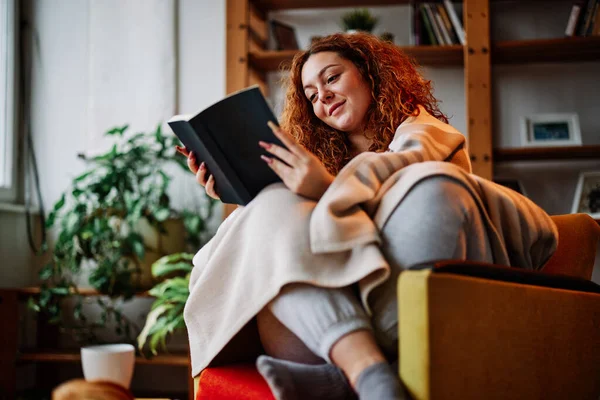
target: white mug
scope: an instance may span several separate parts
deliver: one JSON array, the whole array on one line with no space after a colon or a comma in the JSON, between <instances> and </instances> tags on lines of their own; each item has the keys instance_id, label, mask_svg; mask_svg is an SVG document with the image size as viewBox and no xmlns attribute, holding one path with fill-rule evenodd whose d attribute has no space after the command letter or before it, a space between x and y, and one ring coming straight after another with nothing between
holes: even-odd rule
<instances>
[{"instance_id":1,"label":"white mug","mask_svg":"<svg viewBox=\"0 0 600 400\"><path fill-rule=\"evenodd\" d=\"M133 345L129 344L108 344L104 345L90 346L81 348L81 358L84 377L88 381L111 381L129 389L133 373L135 361L135 350Z\"/></svg>"}]
</instances>

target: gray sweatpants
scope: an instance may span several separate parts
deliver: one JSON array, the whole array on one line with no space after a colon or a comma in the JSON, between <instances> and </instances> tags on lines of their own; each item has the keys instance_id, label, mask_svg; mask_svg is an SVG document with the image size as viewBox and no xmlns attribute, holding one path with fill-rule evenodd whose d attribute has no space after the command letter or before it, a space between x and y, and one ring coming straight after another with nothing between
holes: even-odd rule
<instances>
[{"instance_id":1,"label":"gray sweatpants","mask_svg":"<svg viewBox=\"0 0 600 400\"><path fill-rule=\"evenodd\" d=\"M282 291L268 306L275 317L301 340L314 353L331 363L329 356L332 346L346 334L362 329L372 330L379 345L387 358L394 361L397 356L398 329L396 284L399 274L403 269L422 263L446 259L454 259L493 262L491 250L480 211L470 193L459 183L449 178L436 176L424 180L415 185L397 206L381 231L383 241L381 250L391 266L391 275L387 281L372 291L368 300L372 310L371 318L367 315L355 291L350 287L331 289L300 283L286 286Z\"/></svg>"}]
</instances>

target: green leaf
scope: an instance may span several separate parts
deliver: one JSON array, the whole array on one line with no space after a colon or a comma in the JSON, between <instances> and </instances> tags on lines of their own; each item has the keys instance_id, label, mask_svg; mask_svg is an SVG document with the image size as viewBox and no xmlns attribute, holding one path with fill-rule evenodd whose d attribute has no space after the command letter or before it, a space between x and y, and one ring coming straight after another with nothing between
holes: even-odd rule
<instances>
[{"instance_id":1,"label":"green leaf","mask_svg":"<svg viewBox=\"0 0 600 400\"><path fill-rule=\"evenodd\" d=\"M150 334L150 331L154 329L155 330L157 329L157 322L159 317L168 307L161 307L153 310L147 315L145 324L140 334L137 339L138 349L142 350ZM155 355L157 354L155 345L151 347L151 352ZM160 324L158 326L160 329Z\"/></svg>"},{"instance_id":2,"label":"green leaf","mask_svg":"<svg viewBox=\"0 0 600 400\"><path fill-rule=\"evenodd\" d=\"M181 271L186 273L192 271L193 265L189 262L181 262L169 263L161 262L162 258L153 263L151 267L153 276L158 278L170 274L174 272Z\"/></svg>"},{"instance_id":3,"label":"green leaf","mask_svg":"<svg viewBox=\"0 0 600 400\"><path fill-rule=\"evenodd\" d=\"M51 278L53 276L54 272L54 266L51 262L40 269L38 275L41 280L47 280Z\"/></svg>"},{"instance_id":4,"label":"green leaf","mask_svg":"<svg viewBox=\"0 0 600 400\"><path fill-rule=\"evenodd\" d=\"M124 132L128 129L129 125L127 124L121 127L116 127L106 132L106 133L104 134L109 136L114 135L123 136Z\"/></svg>"},{"instance_id":5,"label":"green leaf","mask_svg":"<svg viewBox=\"0 0 600 400\"><path fill-rule=\"evenodd\" d=\"M91 175L94 171L88 171L84 173L73 179L75 183L83 181L86 178Z\"/></svg>"},{"instance_id":6,"label":"green leaf","mask_svg":"<svg viewBox=\"0 0 600 400\"><path fill-rule=\"evenodd\" d=\"M160 208L154 213L154 217L155 217L157 221L163 222L164 221L170 217L171 213L170 209L166 208Z\"/></svg>"},{"instance_id":7,"label":"green leaf","mask_svg":"<svg viewBox=\"0 0 600 400\"><path fill-rule=\"evenodd\" d=\"M37 303L33 297L29 297L27 303L27 308L36 312L40 312L41 310L40 306Z\"/></svg>"}]
</instances>

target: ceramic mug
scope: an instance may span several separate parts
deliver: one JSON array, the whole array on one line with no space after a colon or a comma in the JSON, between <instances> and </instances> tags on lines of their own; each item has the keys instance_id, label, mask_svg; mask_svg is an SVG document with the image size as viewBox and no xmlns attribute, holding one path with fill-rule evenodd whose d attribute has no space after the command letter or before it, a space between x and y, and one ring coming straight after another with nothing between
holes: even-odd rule
<instances>
[{"instance_id":1,"label":"ceramic mug","mask_svg":"<svg viewBox=\"0 0 600 400\"><path fill-rule=\"evenodd\" d=\"M133 345L129 344L108 344L104 345L89 346L81 348L81 358L84 377L88 381L111 381L129 389L134 369L135 359L135 349Z\"/></svg>"}]
</instances>

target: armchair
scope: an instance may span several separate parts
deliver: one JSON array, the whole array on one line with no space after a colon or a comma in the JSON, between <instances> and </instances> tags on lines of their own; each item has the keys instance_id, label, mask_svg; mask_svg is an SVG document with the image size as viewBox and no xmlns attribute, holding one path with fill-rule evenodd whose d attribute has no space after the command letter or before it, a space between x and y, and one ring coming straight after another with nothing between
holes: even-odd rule
<instances>
[{"instance_id":1,"label":"armchair","mask_svg":"<svg viewBox=\"0 0 600 400\"><path fill-rule=\"evenodd\" d=\"M571 398L597 400L600 394L600 286L590 281L600 234L600 226L587 214L552 216L559 230L559 244L556 252L540 272L477 263L450 261L438 263L428 268L413 269L403 272L398 280L399 296L399 327L400 375L414 399L533 399L560 399ZM273 399L268 386L254 367L254 360L261 350L254 321L235 337L218 358L195 379L196 399Z\"/></svg>"}]
</instances>

